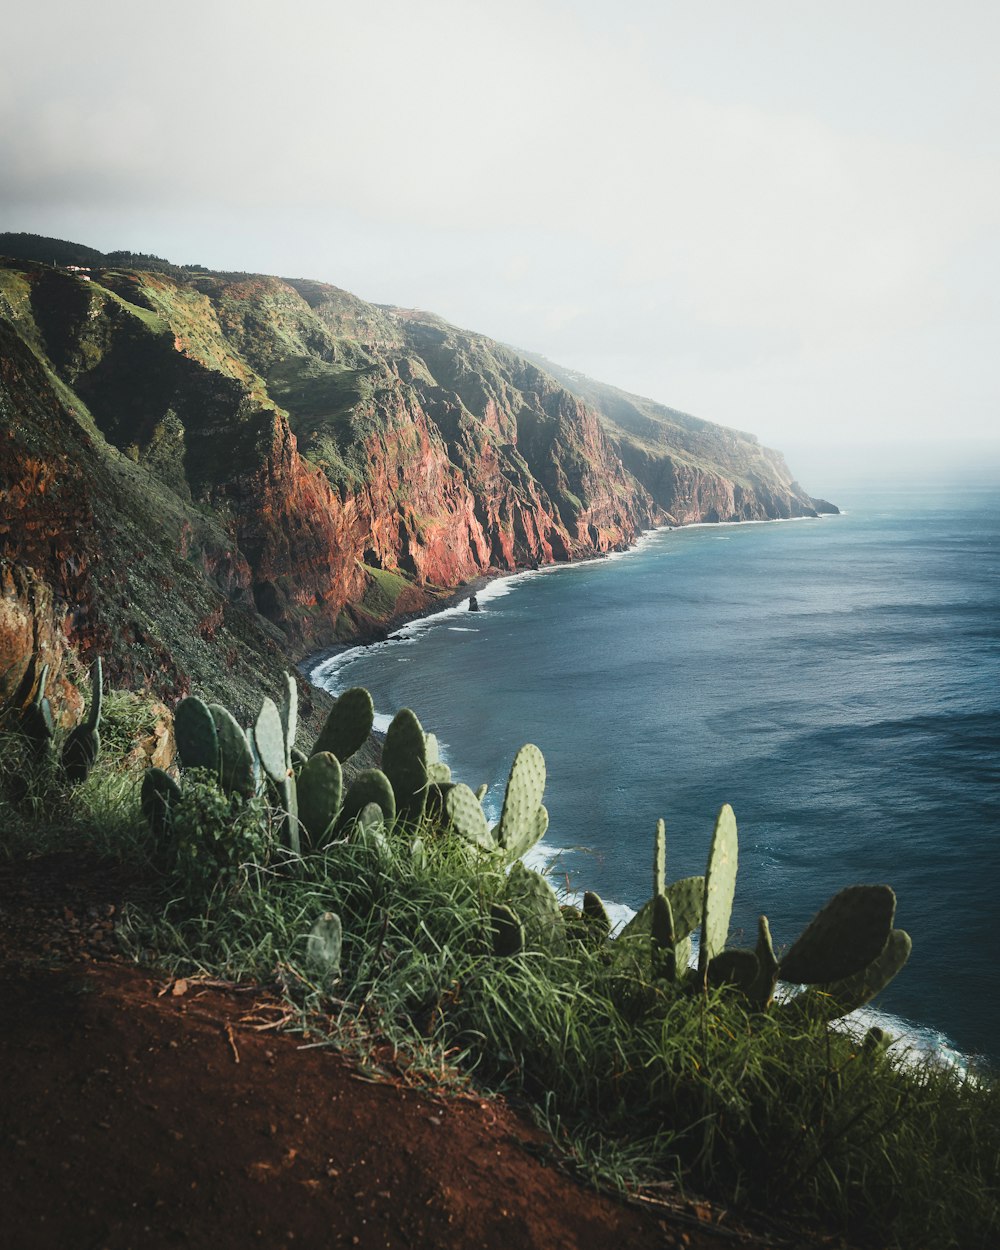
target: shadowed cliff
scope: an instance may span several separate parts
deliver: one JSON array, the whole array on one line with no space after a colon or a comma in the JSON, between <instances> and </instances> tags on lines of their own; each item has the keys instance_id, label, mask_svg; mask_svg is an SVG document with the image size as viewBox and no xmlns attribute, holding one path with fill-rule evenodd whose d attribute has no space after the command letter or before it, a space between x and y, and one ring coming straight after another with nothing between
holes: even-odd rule
<instances>
[{"instance_id":1,"label":"shadowed cliff","mask_svg":"<svg viewBox=\"0 0 1000 1250\"><path fill-rule=\"evenodd\" d=\"M287 659L341 641L369 637L480 574L584 557L624 547L650 524L810 515L820 506L794 483L782 459L752 439L607 388L422 313L373 305L321 282L178 268L156 258L101 254L58 241L0 234L0 312L0 553L6 638L0 640L0 671L16 682L31 630L107 656L117 677L161 690L198 686L242 703Z\"/></svg>"}]
</instances>

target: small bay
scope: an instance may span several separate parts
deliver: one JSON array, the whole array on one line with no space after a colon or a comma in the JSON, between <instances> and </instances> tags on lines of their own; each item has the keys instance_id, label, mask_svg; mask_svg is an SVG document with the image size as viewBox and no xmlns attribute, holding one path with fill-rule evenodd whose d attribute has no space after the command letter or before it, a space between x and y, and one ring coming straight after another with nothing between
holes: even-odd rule
<instances>
[{"instance_id":1,"label":"small bay","mask_svg":"<svg viewBox=\"0 0 1000 1250\"><path fill-rule=\"evenodd\" d=\"M741 834L733 944L752 943L757 913L767 913L777 944L789 944L831 893L853 882L889 882L898 894L897 922L915 941L911 962L876 1004L922 1043L953 1046L963 1053L1000 1059L1000 910L1000 491L993 482L829 490L845 514L816 520L659 530L622 556L492 582L479 597L483 612L458 608L406 627L389 641L343 653L315 669L313 679L335 691L353 685L368 686L382 715L408 705L439 738L456 776L474 786L486 780L494 818L513 754L527 740L540 745L547 763L553 877L573 890L595 889L608 901L635 908L650 895L652 834L657 816L667 820L669 877L702 872L715 814L724 801L734 805Z\"/></svg>"}]
</instances>

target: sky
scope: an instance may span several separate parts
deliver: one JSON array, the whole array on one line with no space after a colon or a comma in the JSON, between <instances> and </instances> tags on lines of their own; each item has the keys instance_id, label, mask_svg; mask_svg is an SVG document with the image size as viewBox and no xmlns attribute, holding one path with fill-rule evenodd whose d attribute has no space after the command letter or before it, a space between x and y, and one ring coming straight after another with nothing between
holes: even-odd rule
<instances>
[{"instance_id":1,"label":"sky","mask_svg":"<svg viewBox=\"0 0 1000 1250\"><path fill-rule=\"evenodd\" d=\"M743 430L820 472L846 456L1000 459L1000 74L1000 6L993 0L685 0L460 0L284 0L206 0L7 3L0 60L0 229L55 235L106 250L129 248L185 263L327 280L372 301L417 307L664 403Z\"/></svg>"}]
</instances>

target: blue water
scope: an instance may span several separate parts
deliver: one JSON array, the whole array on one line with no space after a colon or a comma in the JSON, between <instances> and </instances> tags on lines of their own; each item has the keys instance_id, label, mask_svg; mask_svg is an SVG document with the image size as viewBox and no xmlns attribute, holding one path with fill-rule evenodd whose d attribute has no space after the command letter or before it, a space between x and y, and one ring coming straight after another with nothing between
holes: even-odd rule
<instances>
[{"instance_id":1,"label":"blue water","mask_svg":"<svg viewBox=\"0 0 1000 1250\"><path fill-rule=\"evenodd\" d=\"M916 1026L916 1034L997 1061L1000 1049L1000 484L837 493L846 515L815 520L659 531L626 556L494 582L482 597L484 612L453 611L404 629L401 638L341 655L316 676L333 689L365 684L384 714L409 705L442 742L457 778L491 785L487 806L496 815L513 753L526 740L541 746L548 766L549 847L560 849L553 871L573 889L594 888L607 899L636 908L651 892L651 840L657 817L667 820L669 877L702 872L715 815L723 801L733 804L740 829L740 865L734 923L752 946L757 913L767 913L777 943L789 943L833 891L853 882L889 882L898 894L897 922L915 941L910 964L877 1002L878 1010Z\"/></svg>"}]
</instances>

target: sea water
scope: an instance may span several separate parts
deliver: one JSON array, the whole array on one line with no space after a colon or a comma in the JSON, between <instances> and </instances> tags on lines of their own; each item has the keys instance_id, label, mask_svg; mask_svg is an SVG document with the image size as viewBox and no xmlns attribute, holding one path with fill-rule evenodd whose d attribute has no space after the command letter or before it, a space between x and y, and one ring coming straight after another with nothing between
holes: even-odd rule
<instances>
[{"instance_id":1,"label":"sea water","mask_svg":"<svg viewBox=\"0 0 1000 1250\"><path fill-rule=\"evenodd\" d=\"M522 742L536 742L546 757L551 825L545 841L553 881L572 892L593 888L623 916L650 896L655 819L666 819L670 879L703 872L715 816L724 801L734 806L740 831L740 862L731 944L754 944L757 914L768 915L776 944L789 944L825 900L847 883L888 881L898 894L897 922L914 940L911 962L876 1002L881 1021L921 1046L1000 1060L1000 490L994 482L838 492L844 515L789 522L656 530L623 556L499 579L479 594L480 614L462 606L405 627L389 641L343 653L314 668L314 680L335 692L355 684L371 689L384 728L395 709L409 705L438 736L457 779L491 785L486 807L495 820L511 760Z\"/></svg>"}]
</instances>

